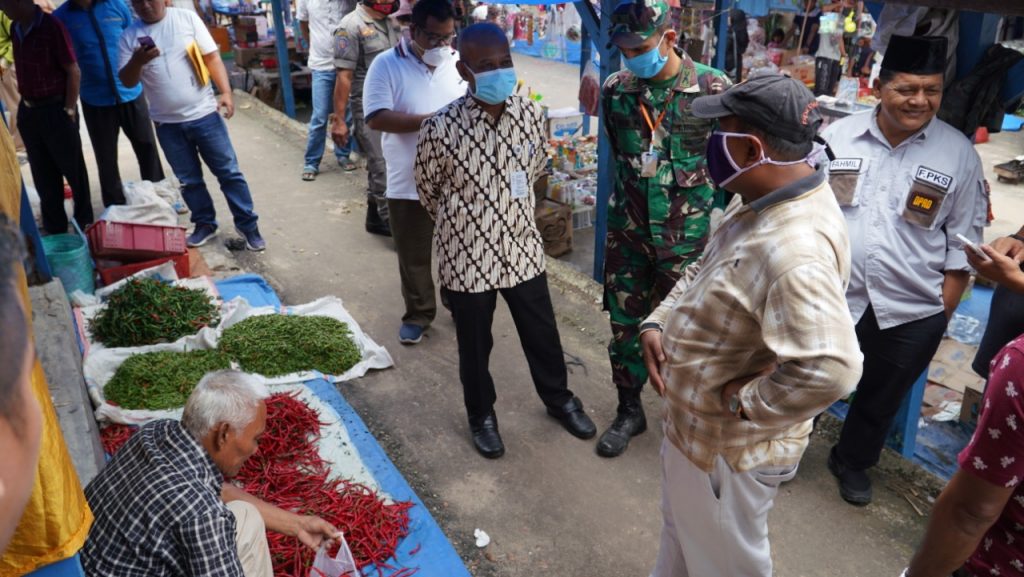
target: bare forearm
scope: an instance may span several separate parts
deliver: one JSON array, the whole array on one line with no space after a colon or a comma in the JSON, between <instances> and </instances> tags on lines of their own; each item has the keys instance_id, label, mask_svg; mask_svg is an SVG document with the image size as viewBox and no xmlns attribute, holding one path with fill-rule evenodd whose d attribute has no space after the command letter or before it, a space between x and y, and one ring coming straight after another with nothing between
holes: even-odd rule
<instances>
[{"instance_id":1,"label":"bare forearm","mask_svg":"<svg viewBox=\"0 0 1024 577\"><path fill-rule=\"evenodd\" d=\"M252 495L230 483L225 482L222 487L222 500L226 503L238 500L247 502L255 506L264 521L267 529L290 536L296 536L298 532L298 516L264 501Z\"/></svg>"},{"instance_id":2,"label":"bare forearm","mask_svg":"<svg viewBox=\"0 0 1024 577\"><path fill-rule=\"evenodd\" d=\"M300 21L300 28L303 38L307 44L307 47L311 41L309 23L308 21Z\"/></svg>"},{"instance_id":3,"label":"bare forearm","mask_svg":"<svg viewBox=\"0 0 1024 577\"><path fill-rule=\"evenodd\" d=\"M124 86L127 88L134 88L140 81L143 64L136 62L134 59L129 61L119 72L119 78Z\"/></svg>"},{"instance_id":4,"label":"bare forearm","mask_svg":"<svg viewBox=\"0 0 1024 577\"><path fill-rule=\"evenodd\" d=\"M944 306L947 318L951 318L959 304L962 296L968 284L970 275L968 271L945 271L944 276L945 276L942 289Z\"/></svg>"},{"instance_id":5,"label":"bare forearm","mask_svg":"<svg viewBox=\"0 0 1024 577\"><path fill-rule=\"evenodd\" d=\"M68 76L66 89L65 104L65 108L75 108L79 97L81 75L80 70L77 64L72 64L67 70Z\"/></svg>"},{"instance_id":6,"label":"bare forearm","mask_svg":"<svg viewBox=\"0 0 1024 577\"><path fill-rule=\"evenodd\" d=\"M218 52L215 51L202 56L210 73L211 78L219 93L222 94L231 94L231 89L228 75L225 67L220 57Z\"/></svg>"},{"instance_id":7,"label":"bare forearm","mask_svg":"<svg viewBox=\"0 0 1024 577\"><path fill-rule=\"evenodd\" d=\"M351 90L351 85L353 74L353 70L338 69L334 93L334 110L336 117L344 119L345 117Z\"/></svg>"},{"instance_id":8,"label":"bare forearm","mask_svg":"<svg viewBox=\"0 0 1024 577\"><path fill-rule=\"evenodd\" d=\"M389 110L382 110L375 113L372 117L367 120L367 125L372 129L384 132L393 133L414 133L419 131L423 121L432 116L428 114L412 114L397 112Z\"/></svg>"}]
</instances>

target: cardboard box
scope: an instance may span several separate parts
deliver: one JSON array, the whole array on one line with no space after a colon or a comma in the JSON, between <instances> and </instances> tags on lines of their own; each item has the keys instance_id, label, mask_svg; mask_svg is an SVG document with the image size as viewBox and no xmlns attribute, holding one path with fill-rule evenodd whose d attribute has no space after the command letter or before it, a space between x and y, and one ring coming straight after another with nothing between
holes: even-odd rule
<instances>
[{"instance_id":1,"label":"cardboard box","mask_svg":"<svg viewBox=\"0 0 1024 577\"><path fill-rule=\"evenodd\" d=\"M978 391L983 390L984 380L973 371L971 365L977 352L977 347L965 344L949 338L944 338L940 344L939 348L929 367L928 376L929 380L955 391L962 393L969 388Z\"/></svg>"},{"instance_id":2,"label":"cardboard box","mask_svg":"<svg viewBox=\"0 0 1024 577\"><path fill-rule=\"evenodd\" d=\"M548 130L549 138L556 139L567 139L578 133L582 133L583 120L584 114L573 108L562 108L564 109L549 110L548 115Z\"/></svg>"},{"instance_id":3,"label":"cardboard box","mask_svg":"<svg viewBox=\"0 0 1024 577\"><path fill-rule=\"evenodd\" d=\"M227 28L214 26L209 28L211 35L217 44L219 51L223 53L230 52L232 49L229 32Z\"/></svg>"},{"instance_id":4,"label":"cardboard box","mask_svg":"<svg viewBox=\"0 0 1024 577\"><path fill-rule=\"evenodd\" d=\"M552 258L564 255L572 250L573 224L572 211L569 205L544 198L538 205L536 211L536 222L544 243L545 253Z\"/></svg>"},{"instance_id":5,"label":"cardboard box","mask_svg":"<svg viewBox=\"0 0 1024 577\"><path fill-rule=\"evenodd\" d=\"M983 395L983 391L972 388L968 388L964 392L959 419L961 423L969 424L975 422L980 411Z\"/></svg>"}]
</instances>

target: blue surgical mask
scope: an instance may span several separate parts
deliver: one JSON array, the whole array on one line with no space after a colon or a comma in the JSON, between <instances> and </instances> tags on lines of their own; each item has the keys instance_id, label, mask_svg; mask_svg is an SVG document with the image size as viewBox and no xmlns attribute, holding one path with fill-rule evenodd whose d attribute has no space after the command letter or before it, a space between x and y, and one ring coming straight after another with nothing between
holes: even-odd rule
<instances>
[{"instance_id":1,"label":"blue surgical mask","mask_svg":"<svg viewBox=\"0 0 1024 577\"><path fill-rule=\"evenodd\" d=\"M480 73L473 72L475 88L472 92L472 96L486 103L494 105L503 102L513 94L518 81L514 68L508 67Z\"/></svg>"},{"instance_id":2,"label":"blue surgical mask","mask_svg":"<svg viewBox=\"0 0 1024 577\"><path fill-rule=\"evenodd\" d=\"M710 178L718 187L726 189L727 185L743 174L761 165L770 164L781 166L793 165L808 162L818 154L816 149L807 157L796 161L776 161L765 157L763 143L761 147L761 158L756 162L746 167L740 167L732 157L727 145L727 139L731 137L752 139L761 143L757 137L749 134L719 131L714 131L708 140L705 159Z\"/></svg>"},{"instance_id":3,"label":"blue surgical mask","mask_svg":"<svg viewBox=\"0 0 1024 577\"><path fill-rule=\"evenodd\" d=\"M660 73L668 61L668 55L662 55L660 51L660 47L664 39L664 33L657 44L648 51L644 53L624 60L626 68L639 78L644 79L648 79L653 77Z\"/></svg>"}]
</instances>

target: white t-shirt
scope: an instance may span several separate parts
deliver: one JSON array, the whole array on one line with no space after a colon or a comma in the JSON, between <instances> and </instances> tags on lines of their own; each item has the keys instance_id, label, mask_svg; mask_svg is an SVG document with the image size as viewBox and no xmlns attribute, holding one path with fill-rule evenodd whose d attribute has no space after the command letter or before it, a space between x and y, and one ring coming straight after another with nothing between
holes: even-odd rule
<instances>
[{"instance_id":1,"label":"white t-shirt","mask_svg":"<svg viewBox=\"0 0 1024 577\"><path fill-rule=\"evenodd\" d=\"M410 42L404 38L399 44L376 57L369 68L364 84L363 97L364 116L369 119L374 113L384 110L413 114L425 114L435 112L466 93L468 86L461 78L456 68L457 54L432 72L410 49ZM384 132L382 136L382 147L387 167L387 199L419 200L414 178L414 167L418 138L418 132L397 134Z\"/></svg>"},{"instance_id":2,"label":"white t-shirt","mask_svg":"<svg viewBox=\"0 0 1024 577\"><path fill-rule=\"evenodd\" d=\"M346 11L346 2L339 0L298 0L296 7L297 20L309 22L309 53L308 64L311 69L321 71L334 71L335 48L334 43L334 31L339 27L341 20L350 10Z\"/></svg>"},{"instance_id":3,"label":"white t-shirt","mask_svg":"<svg viewBox=\"0 0 1024 577\"><path fill-rule=\"evenodd\" d=\"M126 65L139 45L139 37L150 36L161 54L143 67L141 79L148 102L152 120L159 123L181 123L200 119L218 110L211 83L200 87L187 52L188 46L193 42L197 43L200 53L204 55L217 51L218 47L203 22L195 12L169 7L164 18L154 24L147 24L137 19L124 31L119 44L119 69Z\"/></svg>"},{"instance_id":4,"label":"white t-shirt","mask_svg":"<svg viewBox=\"0 0 1024 577\"><path fill-rule=\"evenodd\" d=\"M472 10L471 15L475 22L481 22L486 21L488 16L489 10L487 5L481 3Z\"/></svg>"}]
</instances>

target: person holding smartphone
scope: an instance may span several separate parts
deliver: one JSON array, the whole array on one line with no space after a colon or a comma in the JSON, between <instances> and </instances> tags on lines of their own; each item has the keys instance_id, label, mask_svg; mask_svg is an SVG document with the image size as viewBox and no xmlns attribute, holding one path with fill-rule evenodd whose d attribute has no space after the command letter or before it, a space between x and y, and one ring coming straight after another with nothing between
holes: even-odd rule
<instances>
[{"instance_id":1,"label":"person holding smartphone","mask_svg":"<svg viewBox=\"0 0 1024 577\"><path fill-rule=\"evenodd\" d=\"M156 134L166 157L182 186L182 195L192 214L194 229L187 239L188 247L202 246L218 233L215 209L204 179L200 157L217 179L233 216L235 228L250 251L262 251L267 246L257 226L258 217L253 208L253 200L230 139L224 119L234 115L234 105L227 73L216 44L203 22L196 13L166 6L162 0L131 0L138 18L124 31L119 43L120 79L127 89L142 84L149 100L149 112L156 125ZM210 79L219 92L215 98Z\"/></svg>"}]
</instances>

